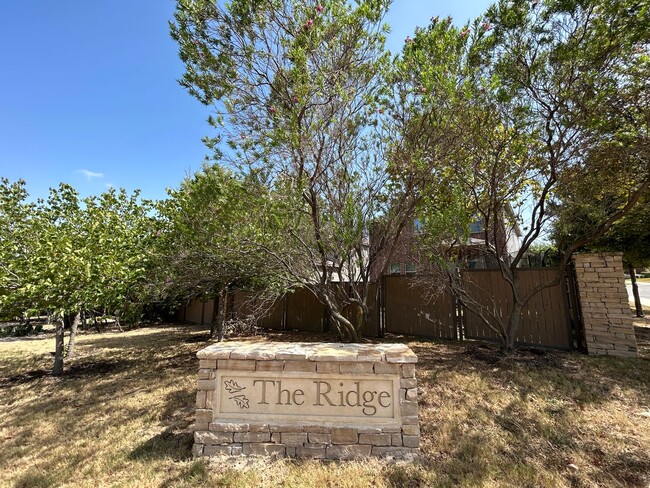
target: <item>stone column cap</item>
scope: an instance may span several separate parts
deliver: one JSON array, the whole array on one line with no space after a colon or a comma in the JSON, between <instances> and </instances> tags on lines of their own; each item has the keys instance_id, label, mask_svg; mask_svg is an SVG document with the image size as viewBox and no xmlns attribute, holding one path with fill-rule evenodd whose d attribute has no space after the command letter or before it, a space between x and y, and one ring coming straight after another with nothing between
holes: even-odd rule
<instances>
[{"instance_id":1,"label":"stone column cap","mask_svg":"<svg viewBox=\"0 0 650 488\"><path fill-rule=\"evenodd\" d=\"M213 344L197 352L197 358L202 359L271 360L300 361L367 362L408 363L417 363L417 356L407 345L398 343L361 344L327 343L312 343L302 342L296 343L265 341L254 342L240 341L229 341Z\"/></svg>"},{"instance_id":2,"label":"stone column cap","mask_svg":"<svg viewBox=\"0 0 650 488\"><path fill-rule=\"evenodd\" d=\"M579 252L575 253L571 258L581 260L587 260L607 256L623 256L623 252L615 251L608 251L606 252Z\"/></svg>"}]
</instances>

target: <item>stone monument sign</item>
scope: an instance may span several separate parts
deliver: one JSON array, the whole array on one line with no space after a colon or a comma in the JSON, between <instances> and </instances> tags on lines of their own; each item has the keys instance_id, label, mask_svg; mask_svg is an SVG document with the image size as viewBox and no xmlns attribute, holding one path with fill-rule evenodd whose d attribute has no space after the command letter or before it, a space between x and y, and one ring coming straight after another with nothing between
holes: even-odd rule
<instances>
[{"instance_id":1,"label":"stone monument sign","mask_svg":"<svg viewBox=\"0 0 650 488\"><path fill-rule=\"evenodd\" d=\"M288 456L345 459L368 455L386 455L401 456L416 452L419 445L419 433L415 371L416 355L404 344L341 344L323 343L227 342L212 345L198 352L199 368L194 452L195 456L207 456L220 453L232 455L269 454Z\"/></svg>"}]
</instances>

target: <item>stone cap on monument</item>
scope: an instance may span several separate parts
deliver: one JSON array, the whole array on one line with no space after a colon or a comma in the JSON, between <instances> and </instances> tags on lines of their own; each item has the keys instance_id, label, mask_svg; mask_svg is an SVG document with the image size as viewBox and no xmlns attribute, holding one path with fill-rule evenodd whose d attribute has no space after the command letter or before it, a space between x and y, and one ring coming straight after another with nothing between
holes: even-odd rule
<instances>
[{"instance_id":1,"label":"stone cap on monument","mask_svg":"<svg viewBox=\"0 0 650 488\"><path fill-rule=\"evenodd\" d=\"M197 358L210 360L221 359L254 360L259 361L269 360L302 361L368 362L405 363L417 363L417 356L407 345L398 343L363 344L357 343L348 344L340 343L311 343L257 342L230 341L213 344L197 352Z\"/></svg>"}]
</instances>

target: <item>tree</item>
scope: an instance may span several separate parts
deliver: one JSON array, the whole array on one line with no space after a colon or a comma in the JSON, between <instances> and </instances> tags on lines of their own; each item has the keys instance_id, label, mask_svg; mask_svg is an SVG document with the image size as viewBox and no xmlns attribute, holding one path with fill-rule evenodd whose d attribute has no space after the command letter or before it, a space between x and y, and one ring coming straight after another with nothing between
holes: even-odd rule
<instances>
[{"instance_id":1,"label":"tree","mask_svg":"<svg viewBox=\"0 0 650 488\"><path fill-rule=\"evenodd\" d=\"M633 210L620 221L616 223L604 237L595 243L594 248L605 250L615 250L623 252L623 260L628 269L631 280L636 313L637 317L643 317L644 313L639 293L635 268L650 266L650 200L646 194Z\"/></svg>"},{"instance_id":2,"label":"tree","mask_svg":"<svg viewBox=\"0 0 650 488\"><path fill-rule=\"evenodd\" d=\"M120 318L133 321L140 319L139 314L147 300L145 286L148 270L152 267L153 249L159 219L153 214L154 208L153 202L140 199L138 189L129 195L124 189L111 189L96 197L90 197L83 200L82 223L76 238L77 246L83 249L88 282L84 289L84 310L102 310L114 315L119 325Z\"/></svg>"},{"instance_id":3,"label":"tree","mask_svg":"<svg viewBox=\"0 0 650 488\"><path fill-rule=\"evenodd\" d=\"M275 222L286 243L281 253L263 245L259 246L291 276L293 282L309 289L323 302L328 316L344 338L357 342L370 314L370 282L379 274L374 271L369 242L370 227L378 220L391 237L405 225L409 198L403 196L404 206L389 205L388 176L382 158L382 146L373 132L383 111L377 100L386 89L383 76L389 60L383 49L386 27L380 23L388 7L389 0L361 0L354 5L344 0L331 0L320 2L234 0L223 7L217 2L179 0L171 29L187 69L180 83L204 104L214 106L215 114L209 120L218 133L205 141L216 152L214 157L246 174L254 172L265 182L274 201ZM396 239L383 237L386 246Z\"/></svg>"},{"instance_id":4,"label":"tree","mask_svg":"<svg viewBox=\"0 0 650 488\"><path fill-rule=\"evenodd\" d=\"M48 199L29 203L24 181L13 183L3 180L0 186L0 241L3 245L0 257L0 288L3 292L0 298L0 309L3 315L10 313L26 314L48 310L56 319L54 375L63 373L64 339L64 322L73 318L67 354L73 355L76 329L79 323L79 314L86 310L108 310L119 316L128 303L138 302L148 260L148 248L151 237L150 203L138 201L138 193L128 196L125 191L110 190L99 197L90 197L80 201L78 194L71 186L64 184L50 191Z\"/></svg>"},{"instance_id":5,"label":"tree","mask_svg":"<svg viewBox=\"0 0 650 488\"><path fill-rule=\"evenodd\" d=\"M623 252L623 261L631 277L636 314L639 318L644 316L643 310L636 281L636 268L650 265L650 194L646 193L629 213L615 223L605 235L586 246L585 250L597 252L608 251ZM553 236L559 248L563 248L594 226L594 222L604 210L596 207L603 199L593 199L594 190L591 188L582 192L567 196L558 209L557 219L554 223Z\"/></svg>"},{"instance_id":6,"label":"tree","mask_svg":"<svg viewBox=\"0 0 650 488\"><path fill-rule=\"evenodd\" d=\"M30 232L32 228L30 221L34 213L34 205L27 202L27 193L23 179L13 183L3 177L0 181L0 317L7 318L18 315L30 306L30 298L28 294L19 292L24 290L24 285L28 278L28 268L32 253L33 236Z\"/></svg>"},{"instance_id":7,"label":"tree","mask_svg":"<svg viewBox=\"0 0 650 488\"><path fill-rule=\"evenodd\" d=\"M29 276L24 289L30 292L32 299L39 310L48 310L55 318L56 327L55 334L55 350L53 375L60 375L63 371L64 339L64 322L70 314L81 309L83 302L83 291L86 284L86 268L83 258L83 248L76 245L75 239L82 227L81 209L77 192L70 185L60 184L58 188L51 189L47 200L38 200L35 211L36 217L31 221L37 228L34 244L34 251L29 268Z\"/></svg>"},{"instance_id":8,"label":"tree","mask_svg":"<svg viewBox=\"0 0 650 488\"><path fill-rule=\"evenodd\" d=\"M420 210L430 254L441 266L449 285L469 309L481 317L500 338L504 349L513 349L523 307L540 290L558 283L574 251L603 235L619 219L629 212L650 184L648 157L648 66L649 12L633 1L622 2L596 0L577 2L498 2L482 18L459 29L447 21L433 20L429 28L417 30L414 39L408 39L402 55L400 79L411 89L402 99L411 100L403 134L409 149L402 174L414 174L425 158L436 159L425 167L435 167L446 183L442 192L429 184ZM555 279L524 292L520 279L519 265L533 243L547 232L552 213L548 207L582 181L598 179L598 188L617 189L617 198L589 232L567 245ZM474 219L481 221L484 249L511 288L512 307L504 319L470 297L454 269L460 245L470 233L466 225ZM516 225L524 229L519 250L512 254L502 243ZM441 119L449 126L446 139L439 125L422 122ZM447 151L441 151L441 141L452 140Z\"/></svg>"},{"instance_id":9,"label":"tree","mask_svg":"<svg viewBox=\"0 0 650 488\"><path fill-rule=\"evenodd\" d=\"M224 337L228 288L235 286L266 293L272 298L287 287L287 278L259 247L262 242L271 250L282 244L276 239L277 233L268 232L272 223L264 220L271 214L266 208L270 203L265 187L251 177L242 180L231 172L217 165L205 166L201 171L185 179L178 190L168 190L169 198L159 203L158 210L163 223L157 243L158 258L153 281L157 287L156 293L159 299L177 302L187 301L192 298L216 299L210 334L220 340ZM264 304L270 300L260 300Z\"/></svg>"}]
</instances>

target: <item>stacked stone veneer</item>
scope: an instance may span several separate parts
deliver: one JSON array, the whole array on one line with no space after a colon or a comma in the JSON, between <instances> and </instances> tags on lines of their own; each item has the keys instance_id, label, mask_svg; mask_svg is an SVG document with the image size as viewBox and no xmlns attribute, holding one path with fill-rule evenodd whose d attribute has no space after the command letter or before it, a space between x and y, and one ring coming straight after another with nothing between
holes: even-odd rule
<instances>
[{"instance_id":1,"label":"stacked stone veneer","mask_svg":"<svg viewBox=\"0 0 650 488\"><path fill-rule=\"evenodd\" d=\"M622 253L601 253L599 254L579 254L574 257L576 275L579 292L580 307L582 316L588 353L592 355L605 355L625 357L636 357L637 349L631 312L623 271Z\"/></svg>"},{"instance_id":2,"label":"stacked stone veneer","mask_svg":"<svg viewBox=\"0 0 650 488\"><path fill-rule=\"evenodd\" d=\"M350 459L369 455L404 457L418 452L420 431L418 421L417 386L415 375L416 356L407 346L400 344L381 344L373 345L312 343L230 342L210 346L198 352L199 373L193 455L198 456L225 455L260 455L336 459ZM289 387L281 395L282 401L293 401L309 406L308 387L316 386L329 393L317 400L324 405L315 410L305 410L306 415L293 415L288 406L265 412L262 399L273 403L280 391L274 384L294 384L293 397ZM329 385L336 386L350 385L347 401L352 407L346 406L340 418L328 403L337 403L346 397L328 389ZM376 391L367 394L375 407L364 410L357 400L361 388L372 389ZM371 412L377 407L386 418L367 417L362 412ZM247 400L238 409L233 401L237 395ZM267 379L264 397L260 393L263 379ZM250 394L254 380L256 399Z\"/></svg>"}]
</instances>

